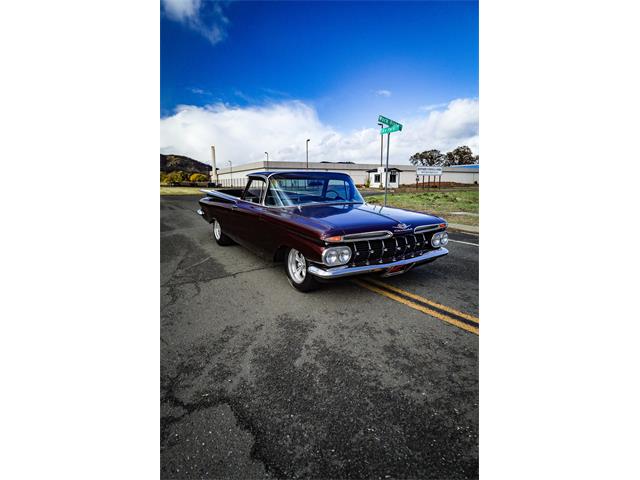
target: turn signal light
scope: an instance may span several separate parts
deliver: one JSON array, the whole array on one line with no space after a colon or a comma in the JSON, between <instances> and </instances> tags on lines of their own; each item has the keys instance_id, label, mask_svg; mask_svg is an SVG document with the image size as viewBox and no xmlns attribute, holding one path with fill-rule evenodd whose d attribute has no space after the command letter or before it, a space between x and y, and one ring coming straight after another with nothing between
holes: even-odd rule
<instances>
[{"instance_id":1,"label":"turn signal light","mask_svg":"<svg viewBox=\"0 0 640 480\"><path fill-rule=\"evenodd\" d=\"M324 239L327 242L341 242L343 238L342 236L331 236L333 237L328 237Z\"/></svg>"}]
</instances>

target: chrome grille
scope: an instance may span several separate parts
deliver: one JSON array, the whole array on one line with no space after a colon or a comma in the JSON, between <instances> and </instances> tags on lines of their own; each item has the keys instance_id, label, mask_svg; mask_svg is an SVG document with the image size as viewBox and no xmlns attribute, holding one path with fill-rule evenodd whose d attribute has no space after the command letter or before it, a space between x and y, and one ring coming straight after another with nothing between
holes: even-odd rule
<instances>
[{"instance_id":1,"label":"chrome grille","mask_svg":"<svg viewBox=\"0 0 640 480\"><path fill-rule=\"evenodd\" d=\"M349 244L353 252L351 263L352 266L358 266L389 263L394 261L406 259L418 256L434 249L430 243L431 238L434 232L425 232L425 233L398 235L382 240L366 240L353 242Z\"/></svg>"}]
</instances>

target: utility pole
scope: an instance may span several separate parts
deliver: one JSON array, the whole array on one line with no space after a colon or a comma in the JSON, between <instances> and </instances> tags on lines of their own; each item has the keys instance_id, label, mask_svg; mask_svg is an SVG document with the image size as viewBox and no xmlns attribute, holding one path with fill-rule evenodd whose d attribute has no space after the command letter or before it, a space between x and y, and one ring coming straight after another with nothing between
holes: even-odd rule
<instances>
[{"instance_id":1,"label":"utility pole","mask_svg":"<svg viewBox=\"0 0 640 480\"><path fill-rule=\"evenodd\" d=\"M383 164L383 135L381 132L380 136L381 142L381 149L380 162L380 166L384 165ZM380 123L376 124L382 128L384 127L384 124Z\"/></svg>"},{"instance_id":2,"label":"utility pole","mask_svg":"<svg viewBox=\"0 0 640 480\"><path fill-rule=\"evenodd\" d=\"M269 156L268 152L264 151L266 152L264 152L266 156L266 168L268 171L269 165Z\"/></svg>"},{"instance_id":3,"label":"utility pole","mask_svg":"<svg viewBox=\"0 0 640 480\"><path fill-rule=\"evenodd\" d=\"M308 147L310 139L307 139L306 142L306 168L308 171L309 167L308 148Z\"/></svg>"},{"instance_id":4,"label":"utility pole","mask_svg":"<svg viewBox=\"0 0 640 480\"><path fill-rule=\"evenodd\" d=\"M216 164L216 159L215 146L213 145L211 146L213 170L214 182L217 187L218 181L218 174Z\"/></svg>"},{"instance_id":5,"label":"utility pole","mask_svg":"<svg viewBox=\"0 0 640 480\"><path fill-rule=\"evenodd\" d=\"M231 187L233 187L233 180L232 173L233 175L232 167L232 163L231 161L227 161L228 164L229 162L230 168L230 177Z\"/></svg>"},{"instance_id":6,"label":"utility pole","mask_svg":"<svg viewBox=\"0 0 640 480\"><path fill-rule=\"evenodd\" d=\"M387 205L387 197L388 183L388 179L389 171L388 173L389 165L389 155L390 137L390 133L387 133L387 153L386 157L385 178L385 186L384 203L384 207L388 206Z\"/></svg>"}]
</instances>

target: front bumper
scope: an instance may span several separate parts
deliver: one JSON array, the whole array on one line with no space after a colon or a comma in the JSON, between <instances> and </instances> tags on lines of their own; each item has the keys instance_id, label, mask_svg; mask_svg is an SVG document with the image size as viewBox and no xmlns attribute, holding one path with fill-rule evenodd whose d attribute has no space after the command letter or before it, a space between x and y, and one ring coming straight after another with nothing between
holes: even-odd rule
<instances>
[{"instance_id":1,"label":"front bumper","mask_svg":"<svg viewBox=\"0 0 640 480\"><path fill-rule=\"evenodd\" d=\"M345 277L355 275L382 272L394 267L406 265L423 263L446 255L450 252L445 248L441 246L439 249L430 251L422 255L415 257L388 263L353 267L345 266L336 267L325 269L312 265L308 267L308 272L313 275L321 279L332 279Z\"/></svg>"}]
</instances>

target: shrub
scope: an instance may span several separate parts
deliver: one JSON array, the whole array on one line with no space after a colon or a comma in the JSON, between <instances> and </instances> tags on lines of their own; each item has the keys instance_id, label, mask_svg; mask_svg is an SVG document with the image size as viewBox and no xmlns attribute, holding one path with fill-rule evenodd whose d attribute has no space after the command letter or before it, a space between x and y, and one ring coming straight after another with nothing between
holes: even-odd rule
<instances>
[{"instance_id":1,"label":"shrub","mask_svg":"<svg viewBox=\"0 0 640 480\"><path fill-rule=\"evenodd\" d=\"M189 177L189 181L192 182L204 182L208 181L208 177L203 174L199 173L194 173Z\"/></svg>"},{"instance_id":2,"label":"shrub","mask_svg":"<svg viewBox=\"0 0 640 480\"><path fill-rule=\"evenodd\" d=\"M169 183L179 183L185 181L186 181L186 175L181 171L174 171L169 173L166 177L166 181Z\"/></svg>"},{"instance_id":3,"label":"shrub","mask_svg":"<svg viewBox=\"0 0 640 480\"><path fill-rule=\"evenodd\" d=\"M167 183L167 173L163 171L160 171L160 183Z\"/></svg>"}]
</instances>

